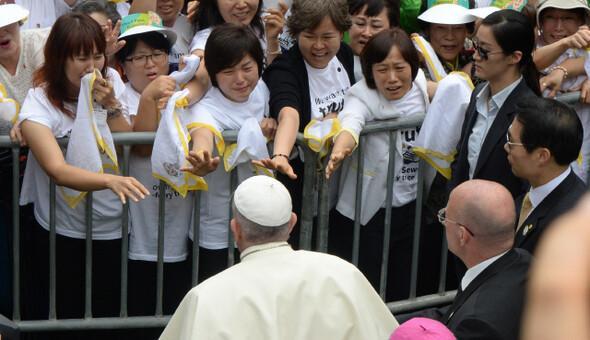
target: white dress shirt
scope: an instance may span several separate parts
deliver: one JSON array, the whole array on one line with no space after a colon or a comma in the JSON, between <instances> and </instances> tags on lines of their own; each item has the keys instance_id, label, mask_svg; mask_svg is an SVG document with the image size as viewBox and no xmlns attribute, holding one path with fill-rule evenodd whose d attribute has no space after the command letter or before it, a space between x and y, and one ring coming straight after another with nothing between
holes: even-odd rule
<instances>
[{"instance_id":1,"label":"white dress shirt","mask_svg":"<svg viewBox=\"0 0 590 340\"><path fill-rule=\"evenodd\" d=\"M490 96L490 88L489 83L485 85L476 98L476 104L477 116L476 121L469 136L468 147L469 178L472 180L478 160L482 145L497 114L507 98L518 84L519 84L523 77L521 76L520 78L510 85L499 92L488 100Z\"/></svg>"}]
</instances>

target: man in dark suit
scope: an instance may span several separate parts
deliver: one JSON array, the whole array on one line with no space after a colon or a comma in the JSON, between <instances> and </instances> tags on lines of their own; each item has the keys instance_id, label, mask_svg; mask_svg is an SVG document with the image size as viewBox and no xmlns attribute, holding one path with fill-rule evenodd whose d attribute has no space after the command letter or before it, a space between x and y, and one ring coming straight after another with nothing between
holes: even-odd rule
<instances>
[{"instance_id":1,"label":"man in dark suit","mask_svg":"<svg viewBox=\"0 0 590 340\"><path fill-rule=\"evenodd\" d=\"M540 236L551 221L573 207L586 190L586 184L570 169L570 164L576 160L579 154L583 138L583 127L575 111L566 105L555 100L551 99L529 97L520 99L516 106L516 116L508 131L505 147L514 175L529 181L531 188L529 192L517 199L517 212L520 212L516 227L514 247L523 248L533 254Z\"/></svg>"},{"instance_id":2,"label":"man in dark suit","mask_svg":"<svg viewBox=\"0 0 590 340\"><path fill-rule=\"evenodd\" d=\"M439 211L439 219L445 227L449 250L465 263L467 270L461 281L458 292L452 304L443 308L431 309L409 314L395 316L400 323L417 316L428 317L442 322L454 333L458 340L469 339L511 340L518 338L520 320L524 297L526 280L531 258L529 253L520 249L513 249L513 228L515 217L514 202L509 191L503 186L494 182L482 180L471 180L461 184L452 191L447 207Z\"/></svg>"},{"instance_id":3,"label":"man in dark suit","mask_svg":"<svg viewBox=\"0 0 590 340\"><path fill-rule=\"evenodd\" d=\"M447 186L447 195L458 185L470 179L485 179L500 183L508 189L514 198L526 190L527 185L525 181L514 176L506 159L507 154L504 148L506 131L514 118L514 107L519 97L536 95L527 85L524 78L500 92L495 97L488 93L488 83L479 84L474 90L466 114L457 148L457 153L451 165L451 177ZM487 115L479 111L485 111L487 107ZM497 109L492 109L492 103Z\"/></svg>"}]
</instances>

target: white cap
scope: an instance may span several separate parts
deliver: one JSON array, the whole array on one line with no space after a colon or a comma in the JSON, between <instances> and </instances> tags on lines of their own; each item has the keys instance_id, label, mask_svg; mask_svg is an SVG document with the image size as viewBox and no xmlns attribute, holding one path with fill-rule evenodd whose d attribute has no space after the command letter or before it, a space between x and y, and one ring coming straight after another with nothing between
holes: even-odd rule
<instances>
[{"instance_id":1,"label":"white cap","mask_svg":"<svg viewBox=\"0 0 590 340\"><path fill-rule=\"evenodd\" d=\"M28 17L29 11L23 8L16 4L5 4L0 6L0 27L3 27L12 24L16 22L24 22Z\"/></svg>"},{"instance_id":2,"label":"white cap","mask_svg":"<svg viewBox=\"0 0 590 340\"><path fill-rule=\"evenodd\" d=\"M436 5L430 8L420 15L418 18L419 19L426 22L440 24L447 24L452 25L469 23L474 21L478 18L470 13L469 10L464 7L454 4L439 4L441 5Z\"/></svg>"},{"instance_id":3,"label":"white cap","mask_svg":"<svg viewBox=\"0 0 590 340\"><path fill-rule=\"evenodd\" d=\"M291 218L292 206L291 197L289 192L284 185L275 179L270 177L261 175L252 177L241 183L234 192L234 204L241 215L247 219L262 226L271 227L279 227L284 225L289 222Z\"/></svg>"}]
</instances>

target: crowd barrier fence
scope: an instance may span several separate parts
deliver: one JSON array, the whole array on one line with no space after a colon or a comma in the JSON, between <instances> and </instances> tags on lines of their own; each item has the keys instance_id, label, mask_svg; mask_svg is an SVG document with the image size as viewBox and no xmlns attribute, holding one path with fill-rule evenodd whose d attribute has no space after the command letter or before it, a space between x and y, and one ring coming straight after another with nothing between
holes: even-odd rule
<instances>
[{"instance_id":1,"label":"crowd barrier fence","mask_svg":"<svg viewBox=\"0 0 590 340\"><path fill-rule=\"evenodd\" d=\"M45 320L21 320L21 256L19 206L19 167L20 147L10 141L9 136L0 136L0 148L10 148L12 152L12 284L12 319L23 332L105 329L122 329L166 326L171 316L163 314L163 248L164 240L165 184L160 183L160 204L158 214L158 240L156 308L153 315L141 316L128 316L127 310L128 254L129 221L127 204L123 204L122 226L120 317L92 318L92 239L87 236L85 258L86 267L85 282L85 317L78 319L57 319L56 314L56 298L55 213L56 186L52 181L50 185L49 307L49 317ZM316 228L316 251L327 252L328 247L329 219L329 183L323 170L317 171L315 162L305 161L303 198L299 248L311 250L313 229ZM409 299L386 303L394 314L450 303L456 294L455 290L447 291L445 286L447 253L446 240L442 238L441 257L438 293L418 297L416 291L418 272L420 231L422 210L425 160L420 159L414 231L410 292ZM390 155L395 154L396 130L421 126L425 115L413 117L369 123L364 127L359 140L357 182L356 216L359 216L362 203L358 194L362 185L364 167L362 153L367 134L388 132L390 137ZM389 248L388 242L391 229L390 221L392 196L394 157L390 157L388 169L383 257L379 294L383 299L386 293L387 267ZM129 175L129 160L132 144L153 144L156 132L135 132L131 133L112 133L115 144L122 145L122 175ZM195 216L193 225L194 239L192 253L192 283L194 287L198 282L199 250L199 215L200 193L196 190L194 209ZM360 222L357 217L354 224L353 263L358 265ZM314 160L316 155L307 145L307 141L299 133L296 143L303 151L305 160ZM87 199L86 234L91 234L93 220L88 213L92 211L92 199ZM579 99L579 91L561 95L559 100L572 104ZM222 135L227 142L236 142L238 131L226 131ZM234 253L232 247L228 247L228 267L234 264ZM237 174L235 168L230 179L232 189L237 186ZM314 227L314 197L317 193L318 197L316 225ZM67 145L68 138L58 140L60 145ZM228 241L233 245L233 234L230 229ZM329 155L323 158L325 163L329 159Z\"/></svg>"}]
</instances>

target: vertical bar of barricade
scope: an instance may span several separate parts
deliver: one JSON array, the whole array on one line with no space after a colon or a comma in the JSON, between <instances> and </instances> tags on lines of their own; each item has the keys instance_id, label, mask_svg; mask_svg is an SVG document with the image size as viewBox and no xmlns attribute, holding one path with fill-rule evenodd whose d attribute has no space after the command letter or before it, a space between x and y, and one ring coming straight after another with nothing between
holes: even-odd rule
<instances>
[{"instance_id":1,"label":"vertical bar of barricade","mask_svg":"<svg viewBox=\"0 0 590 340\"><path fill-rule=\"evenodd\" d=\"M85 216L86 228L85 251L85 318L92 318L92 216L92 202L93 204L92 192L89 191L86 195Z\"/></svg>"},{"instance_id":2,"label":"vertical bar of barricade","mask_svg":"<svg viewBox=\"0 0 590 340\"><path fill-rule=\"evenodd\" d=\"M384 301L386 297L386 287L389 257L389 245L391 230L391 214L393 195L394 167L395 168L396 141L397 129L389 132L390 136L389 151L389 161L387 173L386 198L386 206L384 224L384 231L383 246L382 261L380 283L380 296Z\"/></svg>"},{"instance_id":3,"label":"vertical bar of barricade","mask_svg":"<svg viewBox=\"0 0 590 340\"><path fill-rule=\"evenodd\" d=\"M129 204L127 203L122 205L122 226L121 257L121 279L120 292L121 296L120 305L120 317L128 317L127 306L128 278L128 260L129 218ZM122 172L123 176L129 176L129 162L131 146L127 144L123 146L123 165Z\"/></svg>"},{"instance_id":4,"label":"vertical bar of barricade","mask_svg":"<svg viewBox=\"0 0 590 340\"><path fill-rule=\"evenodd\" d=\"M13 321L20 321L20 233L19 196L19 153L20 149L18 145L12 147L12 207L13 214L12 218L13 226L13 275L12 286L13 296Z\"/></svg>"},{"instance_id":5,"label":"vertical bar of barricade","mask_svg":"<svg viewBox=\"0 0 590 340\"><path fill-rule=\"evenodd\" d=\"M49 249L49 320L56 320L56 186L53 180L50 180L50 204Z\"/></svg>"},{"instance_id":6,"label":"vertical bar of barricade","mask_svg":"<svg viewBox=\"0 0 590 340\"><path fill-rule=\"evenodd\" d=\"M355 195L355 214L354 223L353 240L352 263L358 267L359 258L360 232L360 226L362 203L362 193L364 161L364 145L366 142L367 135L361 135L359 139L359 144L357 147L356 152L358 153L357 168L356 197Z\"/></svg>"},{"instance_id":7,"label":"vertical bar of barricade","mask_svg":"<svg viewBox=\"0 0 590 340\"><path fill-rule=\"evenodd\" d=\"M308 147L307 143L296 143L296 145L301 144L300 150L302 149L304 153L304 177L302 199L302 207L300 229L300 240L299 249L311 250L313 226L314 200L314 189L316 177L315 176L315 153Z\"/></svg>"},{"instance_id":8,"label":"vertical bar of barricade","mask_svg":"<svg viewBox=\"0 0 590 340\"><path fill-rule=\"evenodd\" d=\"M410 298L415 298L417 289L418 266L419 262L419 250L422 212L423 200L424 174L424 170L427 165L423 158L419 158L419 166L417 188L416 187L417 192L415 212L414 231L413 239L411 272L410 291Z\"/></svg>"},{"instance_id":9,"label":"vertical bar of barricade","mask_svg":"<svg viewBox=\"0 0 590 340\"><path fill-rule=\"evenodd\" d=\"M318 210L318 215L317 219L318 223L316 239L316 251L327 253L328 249L329 216L330 202L330 180L326 179L325 174L325 169L330 155L329 154L324 157L323 171L316 171L316 180L319 185ZM310 162L313 160L307 160Z\"/></svg>"},{"instance_id":10,"label":"vertical bar of barricade","mask_svg":"<svg viewBox=\"0 0 590 340\"><path fill-rule=\"evenodd\" d=\"M441 293L445 292L446 286L446 280L447 260L447 256L448 248L446 240L446 234L443 232L441 251L441 260L439 280L439 293Z\"/></svg>"},{"instance_id":11,"label":"vertical bar of barricade","mask_svg":"<svg viewBox=\"0 0 590 340\"><path fill-rule=\"evenodd\" d=\"M228 259L227 263L229 268L233 265L235 261L234 256L234 235L232 231L230 225L231 221L228 225L228 246L227 251ZM237 167L233 167L235 168L230 172L230 193L233 193L238 184L238 178ZM230 203L229 213L228 211L229 217L230 222L233 217L233 212Z\"/></svg>"},{"instance_id":12,"label":"vertical bar of barricade","mask_svg":"<svg viewBox=\"0 0 590 340\"><path fill-rule=\"evenodd\" d=\"M196 286L198 282L199 262L199 249L200 227L200 203L201 191L197 189L194 193L193 221L193 232L192 255L192 287Z\"/></svg>"},{"instance_id":13,"label":"vertical bar of barricade","mask_svg":"<svg viewBox=\"0 0 590 340\"><path fill-rule=\"evenodd\" d=\"M164 244L165 205L166 193L166 182L160 179L159 186L159 200L158 223L158 241L157 264L157 281L156 304L156 309L155 314L158 318L163 315L163 273L164 269L163 266Z\"/></svg>"}]
</instances>

